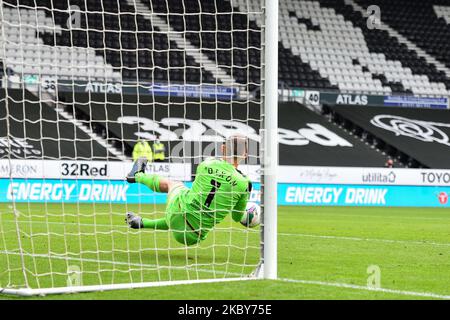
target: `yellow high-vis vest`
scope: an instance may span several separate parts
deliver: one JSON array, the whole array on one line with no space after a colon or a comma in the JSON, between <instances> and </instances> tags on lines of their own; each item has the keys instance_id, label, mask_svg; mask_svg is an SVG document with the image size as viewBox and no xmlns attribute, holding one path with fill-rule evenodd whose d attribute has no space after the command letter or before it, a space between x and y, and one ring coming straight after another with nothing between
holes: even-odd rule
<instances>
[{"instance_id":1,"label":"yellow high-vis vest","mask_svg":"<svg viewBox=\"0 0 450 320\"><path fill-rule=\"evenodd\" d=\"M146 141L139 140L135 145L133 149L132 155L133 161L137 161L136 160L141 157L144 157L148 159L148 161L153 161L153 156L152 149L149 143Z\"/></svg>"},{"instance_id":2,"label":"yellow high-vis vest","mask_svg":"<svg viewBox=\"0 0 450 320\"><path fill-rule=\"evenodd\" d=\"M165 147L163 143L159 142L160 143L155 142L153 145L153 156L155 161L164 161L165 159Z\"/></svg>"}]
</instances>

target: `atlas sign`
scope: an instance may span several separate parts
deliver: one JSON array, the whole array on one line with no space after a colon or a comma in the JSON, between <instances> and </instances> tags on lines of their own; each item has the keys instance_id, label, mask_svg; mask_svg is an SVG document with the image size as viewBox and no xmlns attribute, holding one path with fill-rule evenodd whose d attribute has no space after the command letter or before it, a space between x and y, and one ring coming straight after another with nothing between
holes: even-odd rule
<instances>
[{"instance_id":1,"label":"atlas sign","mask_svg":"<svg viewBox=\"0 0 450 320\"><path fill-rule=\"evenodd\" d=\"M368 97L365 95L361 95L343 94L339 94L336 99L336 104L343 105L367 105L368 103Z\"/></svg>"}]
</instances>

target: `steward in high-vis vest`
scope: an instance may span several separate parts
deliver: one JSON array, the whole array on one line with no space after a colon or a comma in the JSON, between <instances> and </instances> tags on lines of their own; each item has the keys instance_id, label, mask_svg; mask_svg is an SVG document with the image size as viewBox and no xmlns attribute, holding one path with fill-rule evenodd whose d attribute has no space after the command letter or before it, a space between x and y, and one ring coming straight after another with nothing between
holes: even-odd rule
<instances>
[{"instance_id":1,"label":"steward in high-vis vest","mask_svg":"<svg viewBox=\"0 0 450 320\"><path fill-rule=\"evenodd\" d=\"M155 162L161 162L165 160L165 148L164 144L159 141L159 139L153 143L153 158Z\"/></svg>"},{"instance_id":2,"label":"steward in high-vis vest","mask_svg":"<svg viewBox=\"0 0 450 320\"><path fill-rule=\"evenodd\" d=\"M142 140L138 140L133 149L132 155L133 161L135 161L139 158L144 157L150 162L153 161L153 156L152 149L150 145L147 141Z\"/></svg>"}]
</instances>

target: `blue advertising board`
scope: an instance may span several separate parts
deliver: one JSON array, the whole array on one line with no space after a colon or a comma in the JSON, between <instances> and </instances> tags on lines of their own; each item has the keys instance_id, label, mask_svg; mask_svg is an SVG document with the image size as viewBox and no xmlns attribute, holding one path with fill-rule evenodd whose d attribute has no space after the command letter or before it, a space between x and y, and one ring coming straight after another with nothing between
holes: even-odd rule
<instances>
[{"instance_id":1,"label":"blue advertising board","mask_svg":"<svg viewBox=\"0 0 450 320\"><path fill-rule=\"evenodd\" d=\"M43 202L90 203L94 202L99 203L166 203L166 195L161 193L155 193L143 185L137 184L129 184L125 181L117 180L63 180L51 179L47 180L35 179L15 179L11 180L7 179L0 179L0 202L8 202L13 200L17 202Z\"/></svg>"},{"instance_id":2,"label":"blue advertising board","mask_svg":"<svg viewBox=\"0 0 450 320\"><path fill-rule=\"evenodd\" d=\"M278 205L317 206L376 206L413 207L448 207L448 197L450 193L450 187L432 186L411 186L353 185L331 184L278 184ZM0 179L0 202L28 202L103 203L122 203L163 204L167 201L166 194L153 192L144 185L136 184L129 184L125 181L113 180L64 180L16 179L12 180L6 179ZM249 201L260 202L260 185L255 183ZM192 183L187 181L186 186L190 187Z\"/></svg>"},{"instance_id":3,"label":"blue advertising board","mask_svg":"<svg viewBox=\"0 0 450 320\"><path fill-rule=\"evenodd\" d=\"M34 203L44 202L55 203L59 202L72 203L123 203L162 204L166 203L167 198L166 194L154 192L144 185L138 184L130 184L122 180L79 180L67 179L63 180L53 179L49 179L45 180L41 179L0 179L0 202L29 202ZM259 184L254 184L254 188L249 200L255 202L259 202ZM186 187L191 187L192 182L185 182Z\"/></svg>"},{"instance_id":4,"label":"blue advertising board","mask_svg":"<svg viewBox=\"0 0 450 320\"><path fill-rule=\"evenodd\" d=\"M450 195L450 187L426 186L396 186L392 185L388 186L378 185L353 185L311 184L278 184L278 205L338 206L382 206L405 207L448 207L448 195Z\"/></svg>"},{"instance_id":5,"label":"blue advertising board","mask_svg":"<svg viewBox=\"0 0 450 320\"><path fill-rule=\"evenodd\" d=\"M159 95L168 96L166 95L181 97L201 97L213 99L231 99L236 96L237 91L235 88L215 85L210 85L206 84L198 85L159 84L154 84L149 87L149 92L153 95Z\"/></svg>"},{"instance_id":6,"label":"blue advertising board","mask_svg":"<svg viewBox=\"0 0 450 320\"><path fill-rule=\"evenodd\" d=\"M384 96L384 106L409 107L425 108L438 109L448 109L448 98L419 97L409 96Z\"/></svg>"}]
</instances>

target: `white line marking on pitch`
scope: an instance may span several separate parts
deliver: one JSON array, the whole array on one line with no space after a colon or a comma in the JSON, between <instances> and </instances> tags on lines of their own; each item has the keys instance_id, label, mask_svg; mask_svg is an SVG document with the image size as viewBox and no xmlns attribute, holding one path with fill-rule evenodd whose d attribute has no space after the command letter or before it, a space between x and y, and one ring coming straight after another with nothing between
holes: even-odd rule
<instances>
[{"instance_id":1,"label":"white line marking on pitch","mask_svg":"<svg viewBox=\"0 0 450 320\"><path fill-rule=\"evenodd\" d=\"M369 291L395 294L409 296L414 296L430 298L443 299L450 300L450 295L443 295L434 293L424 292L419 292L399 290L392 289L371 287L341 283L325 282L321 281L305 280L290 279L284 278L279 278L278 280L287 282L305 284L314 285L335 287Z\"/></svg>"},{"instance_id":2,"label":"white line marking on pitch","mask_svg":"<svg viewBox=\"0 0 450 320\"><path fill-rule=\"evenodd\" d=\"M278 235L282 236L305 237L313 238L328 239L338 240L359 241L376 242L406 244L424 245L439 246L450 246L450 243L442 243L422 241L406 240L379 239L373 238L368 238L350 237L342 236L320 235L309 234L291 233L278 233Z\"/></svg>"}]
</instances>

